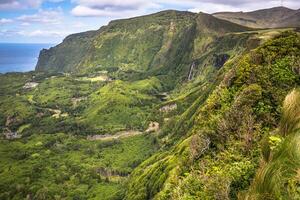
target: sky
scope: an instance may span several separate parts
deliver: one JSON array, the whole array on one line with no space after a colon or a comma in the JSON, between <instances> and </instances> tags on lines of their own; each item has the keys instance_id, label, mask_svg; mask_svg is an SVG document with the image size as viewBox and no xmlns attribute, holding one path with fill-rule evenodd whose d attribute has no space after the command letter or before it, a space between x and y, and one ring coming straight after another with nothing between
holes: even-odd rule
<instances>
[{"instance_id":1,"label":"sky","mask_svg":"<svg viewBox=\"0 0 300 200\"><path fill-rule=\"evenodd\" d=\"M163 10L172 9L196 12L200 12L212 13L222 11L248 11L279 6L281 5L281 0L188 0L0 0L0 42L19 43L47 43L56 44L61 42L63 38L70 34L90 30L95 30L106 24L110 21L115 19L128 18L157 12ZM300 9L300 0L283 0L283 6L295 9Z\"/></svg>"}]
</instances>

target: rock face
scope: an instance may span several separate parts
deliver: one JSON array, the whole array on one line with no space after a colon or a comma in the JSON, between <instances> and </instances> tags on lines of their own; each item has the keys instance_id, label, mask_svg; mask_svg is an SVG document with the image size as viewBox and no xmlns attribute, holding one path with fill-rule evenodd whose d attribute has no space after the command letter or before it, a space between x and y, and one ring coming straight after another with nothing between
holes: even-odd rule
<instances>
[{"instance_id":1,"label":"rock face","mask_svg":"<svg viewBox=\"0 0 300 200\"><path fill-rule=\"evenodd\" d=\"M62 43L56 46L49 49L43 49L40 53L37 65L36 66L36 71L59 72L67 72L75 70L74 68L83 58L88 49L91 45L92 40L94 37L100 30L98 31L90 31L82 33L76 34L71 35L65 38Z\"/></svg>"},{"instance_id":2,"label":"rock face","mask_svg":"<svg viewBox=\"0 0 300 200\"><path fill-rule=\"evenodd\" d=\"M218 55L214 55L214 67L218 68L218 69L222 67L223 67L223 66L225 63L230 57L230 55L226 54L222 54Z\"/></svg>"},{"instance_id":3,"label":"rock face","mask_svg":"<svg viewBox=\"0 0 300 200\"><path fill-rule=\"evenodd\" d=\"M177 104L172 104L164 106L158 110L161 112L169 112L177 109Z\"/></svg>"},{"instance_id":4,"label":"rock face","mask_svg":"<svg viewBox=\"0 0 300 200\"><path fill-rule=\"evenodd\" d=\"M127 71L130 70L141 72L155 71L160 70L160 72L176 71L173 69L181 65L181 70L187 77L188 71L190 66L182 66L186 62L182 62L195 54L202 56L200 50L204 44L200 43L198 48L196 42L208 37L213 39L212 41L223 34L248 30L248 28L226 21L216 18L208 14L200 13L198 14L189 12L169 11L164 11L154 14L130 19L113 21L96 31L75 34L69 36L60 44L48 50L45 49L40 52L39 59L36 67L36 71L58 72L92 72L104 70L108 71L118 69Z\"/></svg>"},{"instance_id":5,"label":"rock face","mask_svg":"<svg viewBox=\"0 0 300 200\"><path fill-rule=\"evenodd\" d=\"M32 89L38 86L38 83L34 82L28 82L22 87L25 89Z\"/></svg>"},{"instance_id":6,"label":"rock face","mask_svg":"<svg viewBox=\"0 0 300 200\"><path fill-rule=\"evenodd\" d=\"M300 27L300 10L293 10L288 8L282 7L275 7L275 8L259 10L251 12L222 12L213 14L215 17L233 22L241 25L250 27L255 28L275 28L296 27Z\"/></svg>"},{"instance_id":7,"label":"rock face","mask_svg":"<svg viewBox=\"0 0 300 200\"><path fill-rule=\"evenodd\" d=\"M17 135L19 134L17 132L13 132L7 128L3 134L4 136L7 140L11 140L21 138L21 135Z\"/></svg>"}]
</instances>

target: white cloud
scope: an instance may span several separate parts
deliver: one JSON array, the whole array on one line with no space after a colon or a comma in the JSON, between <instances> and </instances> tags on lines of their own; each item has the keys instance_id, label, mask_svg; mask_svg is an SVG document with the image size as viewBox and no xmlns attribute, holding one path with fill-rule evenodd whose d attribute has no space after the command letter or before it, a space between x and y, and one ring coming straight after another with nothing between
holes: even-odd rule
<instances>
[{"instance_id":1,"label":"white cloud","mask_svg":"<svg viewBox=\"0 0 300 200\"><path fill-rule=\"evenodd\" d=\"M19 17L16 18L17 20L22 22L25 23L35 23L54 24L60 24L63 18L63 13L61 9L51 10L44 10L40 9L36 14L28 15L23 15Z\"/></svg>"},{"instance_id":2,"label":"white cloud","mask_svg":"<svg viewBox=\"0 0 300 200\"><path fill-rule=\"evenodd\" d=\"M95 0L74 0L72 1L78 5L72 9L71 13L75 16L88 17L94 16L107 17L127 17L131 16L138 15L145 12L148 9L158 8L161 6L158 4L150 1L138 0L103 0L99 1Z\"/></svg>"},{"instance_id":3,"label":"white cloud","mask_svg":"<svg viewBox=\"0 0 300 200\"><path fill-rule=\"evenodd\" d=\"M224 4L209 2L194 5L189 11L194 12L198 12L200 11L210 13L220 12L229 11L235 11L233 12L242 11L246 12L248 11L252 11L260 9L275 7L280 6L280 2L279 1L269 0L271 1L266 0L266 3L263 4L259 1L254 0L250 2L251 1L247 1L242 4L243 3L238 4L238 3L235 5L233 4L234 0L231 0L232 4ZM284 3L284 5L291 8L296 9L300 8L300 0L299 2L293 1L289 1Z\"/></svg>"},{"instance_id":4,"label":"white cloud","mask_svg":"<svg viewBox=\"0 0 300 200\"><path fill-rule=\"evenodd\" d=\"M48 0L48 2L49 2L57 3L62 2L66 0Z\"/></svg>"},{"instance_id":5,"label":"white cloud","mask_svg":"<svg viewBox=\"0 0 300 200\"><path fill-rule=\"evenodd\" d=\"M4 18L0 18L0 25L5 24L7 24L13 22L13 20L11 19Z\"/></svg>"},{"instance_id":6,"label":"white cloud","mask_svg":"<svg viewBox=\"0 0 300 200\"><path fill-rule=\"evenodd\" d=\"M27 26L31 25L31 24L27 22L24 22L20 24L23 26Z\"/></svg>"},{"instance_id":7,"label":"white cloud","mask_svg":"<svg viewBox=\"0 0 300 200\"><path fill-rule=\"evenodd\" d=\"M210 13L218 12L223 11L251 11L266 8L281 6L281 1L279 0L264 0L263 2L260 0L187 0L183 1L179 0L173 0L171 4L170 1L166 0L151 0L157 3L165 4L170 5L177 5L178 7L182 7L192 12L198 12L200 11ZM299 9L300 7L300 1L298 0L284 0L283 2L283 6L286 6L293 9Z\"/></svg>"},{"instance_id":8,"label":"white cloud","mask_svg":"<svg viewBox=\"0 0 300 200\"><path fill-rule=\"evenodd\" d=\"M31 31L21 31L17 34L28 37L52 37L61 38L66 36L70 34L70 32L60 31L44 30L35 30Z\"/></svg>"},{"instance_id":9,"label":"white cloud","mask_svg":"<svg viewBox=\"0 0 300 200\"><path fill-rule=\"evenodd\" d=\"M4 29L0 29L0 34L1 36L10 37L14 37L14 36L19 34L21 32L18 30L10 29L12 30Z\"/></svg>"},{"instance_id":10,"label":"white cloud","mask_svg":"<svg viewBox=\"0 0 300 200\"><path fill-rule=\"evenodd\" d=\"M161 8L166 9L172 8L173 9L179 8L184 10L188 10L192 12L198 12L200 11L210 13L222 11L249 11L264 8L271 7L280 6L280 0L265 0L263 4L262 4L261 0L171 0L150 0L146 1L142 0L72 0L76 5L71 12L75 16L88 17L92 16L109 17L126 17L148 13L152 10L157 10ZM285 0L283 5L293 8L300 8L300 0Z\"/></svg>"},{"instance_id":11,"label":"white cloud","mask_svg":"<svg viewBox=\"0 0 300 200\"><path fill-rule=\"evenodd\" d=\"M148 4L150 3L147 3L152 1L150 1L146 2L142 0L126 0L128 1L120 0L81 0L74 0L73 2L77 3L78 4L100 9L107 8L118 8L131 9L135 9L139 7L143 7Z\"/></svg>"},{"instance_id":12,"label":"white cloud","mask_svg":"<svg viewBox=\"0 0 300 200\"><path fill-rule=\"evenodd\" d=\"M131 11L127 10L125 11L121 11L117 12L111 9L101 9L91 8L87 6L76 6L71 12L74 16L87 17L91 17L95 16L100 17L121 17L128 16L126 17L133 16L138 13Z\"/></svg>"},{"instance_id":13,"label":"white cloud","mask_svg":"<svg viewBox=\"0 0 300 200\"><path fill-rule=\"evenodd\" d=\"M202 12L208 13L212 13L226 11L236 11L234 12L240 11L240 9L232 6L230 5L223 5L211 3L203 3L201 6L197 5L196 5L190 9L188 9L188 11L197 13Z\"/></svg>"},{"instance_id":14,"label":"white cloud","mask_svg":"<svg viewBox=\"0 0 300 200\"><path fill-rule=\"evenodd\" d=\"M37 8L41 5L42 1L43 0L1 0L0 3L0 9L3 10L7 10L22 9L33 8Z\"/></svg>"},{"instance_id":15,"label":"white cloud","mask_svg":"<svg viewBox=\"0 0 300 200\"><path fill-rule=\"evenodd\" d=\"M170 1L166 0L152 0L153 2L162 3L172 4L189 5L193 5L197 4L199 5L209 3L209 4L220 5L224 5L236 7L236 8L242 5L260 4L260 7L265 6L269 6L270 3L271 5L275 4L278 6L282 5L281 4L281 0L265 0L262 4L262 1L260 0L184 0L186 1L178 0L174 0ZM286 5L288 5L295 4L299 6L300 4L299 0L283 0L283 4Z\"/></svg>"},{"instance_id":16,"label":"white cloud","mask_svg":"<svg viewBox=\"0 0 300 200\"><path fill-rule=\"evenodd\" d=\"M19 9L40 8L43 2L51 2L56 3L61 2L66 0L0 0L0 10L17 10Z\"/></svg>"}]
</instances>

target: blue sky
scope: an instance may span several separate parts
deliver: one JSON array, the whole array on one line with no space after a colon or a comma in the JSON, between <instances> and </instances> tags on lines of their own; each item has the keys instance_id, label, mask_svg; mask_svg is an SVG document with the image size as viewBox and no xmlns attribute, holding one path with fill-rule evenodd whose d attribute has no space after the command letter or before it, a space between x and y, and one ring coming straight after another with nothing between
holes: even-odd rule
<instances>
[{"instance_id":1,"label":"blue sky","mask_svg":"<svg viewBox=\"0 0 300 200\"><path fill-rule=\"evenodd\" d=\"M185 10L195 12L200 11L210 13L221 11L248 11L265 8L280 6L282 1L278 0L246 0L0 0L0 42L29 43L60 43L65 36L73 33L97 29L103 25L114 19L127 18L151 13L163 10L170 9ZM283 0L284 6L294 9L300 9L300 0Z\"/></svg>"}]
</instances>

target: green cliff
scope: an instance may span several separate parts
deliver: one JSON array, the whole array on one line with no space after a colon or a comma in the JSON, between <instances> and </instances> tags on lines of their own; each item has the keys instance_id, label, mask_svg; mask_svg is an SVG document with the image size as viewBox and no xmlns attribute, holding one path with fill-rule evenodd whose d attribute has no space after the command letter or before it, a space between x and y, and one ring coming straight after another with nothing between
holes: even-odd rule
<instances>
[{"instance_id":1,"label":"green cliff","mask_svg":"<svg viewBox=\"0 0 300 200\"><path fill-rule=\"evenodd\" d=\"M299 199L299 167L299 138L300 34L293 28L257 30L241 26L228 21L218 19L209 14L172 11L164 11L159 13L130 19L113 21L99 30L71 35L56 47L41 51L36 71L25 73L11 73L0 75L0 199L62 199L139 200L193 200L199 199L224 200L228 199L271 200Z\"/></svg>"},{"instance_id":2,"label":"green cliff","mask_svg":"<svg viewBox=\"0 0 300 200\"><path fill-rule=\"evenodd\" d=\"M240 32L245 31L250 29L226 21L215 18L210 15L201 13L197 14L187 12L171 11L165 11L155 14L124 20L111 21L107 26L103 27L97 31L77 34L69 36L59 45L48 50L43 50L39 57L39 61L36 68L37 71L64 72L71 72L80 73L95 72L103 70L115 70L145 72L152 72L159 71L163 73L186 70L182 65L188 64L191 60L200 58L204 52L213 48L213 42L218 40L219 37L227 33Z\"/></svg>"}]
</instances>

